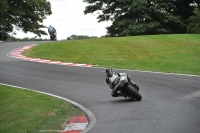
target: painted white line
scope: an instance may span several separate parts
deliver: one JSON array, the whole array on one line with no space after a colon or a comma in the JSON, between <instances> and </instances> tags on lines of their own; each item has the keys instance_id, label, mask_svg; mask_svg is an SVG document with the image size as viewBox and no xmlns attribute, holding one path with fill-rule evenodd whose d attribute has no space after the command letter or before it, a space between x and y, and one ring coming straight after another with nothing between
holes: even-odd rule
<instances>
[{"instance_id":1,"label":"painted white line","mask_svg":"<svg viewBox=\"0 0 200 133\"><path fill-rule=\"evenodd\" d=\"M95 65L88 65L90 64L86 65L88 64L81 66L79 67L93 67Z\"/></svg>"},{"instance_id":2,"label":"painted white line","mask_svg":"<svg viewBox=\"0 0 200 133\"><path fill-rule=\"evenodd\" d=\"M37 58L33 58L29 61L34 61L35 62L40 60L42 59Z\"/></svg>"},{"instance_id":3,"label":"painted white line","mask_svg":"<svg viewBox=\"0 0 200 133\"><path fill-rule=\"evenodd\" d=\"M68 63L64 63L65 65L74 64L70 62Z\"/></svg>"},{"instance_id":4,"label":"painted white line","mask_svg":"<svg viewBox=\"0 0 200 133\"><path fill-rule=\"evenodd\" d=\"M51 61L49 60L37 60L39 61L34 61L36 62L45 63Z\"/></svg>"},{"instance_id":5,"label":"painted white line","mask_svg":"<svg viewBox=\"0 0 200 133\"><path fill-rule=\"evenodd\" d=\"M68 131L77 130L84 130L88 124L88 122L84 122L86 123L76 123L68 124L65 129L64 131Z\"/></svg>"},{"instance_id":6,"label":"painted white line","mask_svg":"<svg viewBox=\"0 0 200 133\"><path fill-rule=\"evenodd\" d=\"M72 66L83 66L87 64L71 64L73 65L69 65Z\"/></svg>"},{"instance_id":7,"label":"painted white line","mask_svg":"<svg viewBox=\"0 0 200 133\"><path fill-rule=\"evenodd\" d=\"M60 62L59 65L69 65L74 63L68 63Z\"/></svg>"},{"instance_id":8,"label":"painted white line","mask_svg":"<svg viewBox=\"0 0 200 133\"><path fill-rule=\"evenodd\" d=\"M51 64L57 64L61 62L58 61L52 61L47 63Z\"/></svg>"}]
</instances>

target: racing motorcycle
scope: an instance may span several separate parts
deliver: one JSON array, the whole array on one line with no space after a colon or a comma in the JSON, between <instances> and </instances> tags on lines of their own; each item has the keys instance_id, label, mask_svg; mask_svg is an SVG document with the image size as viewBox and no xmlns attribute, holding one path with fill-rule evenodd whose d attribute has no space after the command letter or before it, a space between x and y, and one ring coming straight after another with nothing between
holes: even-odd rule
<instances>
[{"instance_id":1,"label":"racing motorcycle","mask_svg":"<svg viewBox=\"0 0 200 133\"><path fill-rule=\"evenodd\" d=\"M50 25L48 29L48 30L50 36L50 38L52 41L56 41L57 39L57 33L55 29L55 28Z\"/></svg>"},{"instance_id":2,"label":"racing motorcycle","mask_svg":"<svg viewBox=\"0 0 200 133\"><path fill-rule=\"evenodd\" d=\"M56 32L54 33L51 32L50 35L50 37L52 41L56 41L57 39L57 35L56 37L57 33Z\"/></svg>"},{"instance_id":3,"label":"racing motorcycle","mask_svg":"<svg viewBox=\"0 0 200 133\"><path fill-rule=\"evenodd\" d=\"M138 101L141 101L142 97L139 93L139 86L133 82L130 78L130 76L125 73L121 73L115 74L112 70L112 69L109 70L105 73L107 74L107 76L106 81L110 88L115 91L115 93L121 94L119 95L126 97L124 98L129 97L130 99L134 99ZM107 73L108 71L110 72L108 73Z\"/></svg>"}]
</instances>

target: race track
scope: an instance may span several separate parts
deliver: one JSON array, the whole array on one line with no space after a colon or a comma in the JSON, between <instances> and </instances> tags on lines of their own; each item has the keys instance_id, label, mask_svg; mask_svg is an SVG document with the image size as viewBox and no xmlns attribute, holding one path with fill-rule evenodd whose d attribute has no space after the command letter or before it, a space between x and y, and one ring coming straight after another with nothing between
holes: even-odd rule
<instances>
[{"instance_id":1,"label":"race track","mask_svg":"<svg viewBox=\"0 0 200 133\"><path fill-rule=\"evenodd\" d=\"M101 68L90 68L65 66L50 64L37 63L13 58L7 56L7 53L17 48L31 44L37 44L45 42L22 42L8 43L0 42L0 83L8 84L22 87L40 91L53 94L70 99L88 108L96 117L96 123L93 128L88 131L88 133L200 133L200 77L196 76L176 75L172 74L154 73L123 70L116 70L116 72L127 72L140 87L140 93L143 97L142 101L139 102L127 100L123 98L112 98L110 94L111 92L105 82L105 69Z\"/></svg>"}]
</instances>

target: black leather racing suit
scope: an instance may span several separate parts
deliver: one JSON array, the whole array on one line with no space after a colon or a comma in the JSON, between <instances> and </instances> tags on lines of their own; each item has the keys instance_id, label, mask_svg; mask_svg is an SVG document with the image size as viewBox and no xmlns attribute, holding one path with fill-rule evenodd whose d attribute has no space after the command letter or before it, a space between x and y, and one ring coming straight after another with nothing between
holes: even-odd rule
<instances>
[{"instance_id":1,"label":"black leather racing suit","mask_svg":"<svg viewBox=\"0 0 200 133\"><path fill-rule=\"evenodd\" d=\"M116 88L114 87L118 84L115 83L118 77L119 78L121 76L127 76L128 81L130 85L131 85L137 89L138 92L139 90L139 88L137 84L136 84L132 81L130 76L125 73L120 73L116 74L114 72L112 77L108 77L107 75L106 80L106 82L108 85L110 89L112 89L111 95L114 97L122 96L126 97L124 95L118 92L118 88Z\"/></svg>"}]
</instances>

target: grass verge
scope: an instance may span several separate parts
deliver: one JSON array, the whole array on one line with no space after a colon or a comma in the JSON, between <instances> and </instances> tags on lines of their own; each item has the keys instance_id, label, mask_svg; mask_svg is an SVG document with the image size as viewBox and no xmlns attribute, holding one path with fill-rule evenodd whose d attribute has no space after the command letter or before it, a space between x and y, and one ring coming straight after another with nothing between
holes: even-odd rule
<instances>
[{"instance_id":1,"label":"grass verge","mask_svg":"<svg viewBox=\"0 0 200 133\"><path fill-rule=\"evenodd\" d=\"M8 86L2 85L0 85L0 132L3 133L34 133L39 132L43 130L58 130L62 131L64 127L62 127L72 116L83 115L85 114L79 109L74 107L74 106L67 102L53 97L28 90L20 89ZM50 132L53 133L57 133L56 131L54 132Z\"/></svg>"},{"instance_id":2,"label":"grass verge","mask_svg":"<svg viewBox=\"0 0 200 133\"><path fill-rule=\"evenodd\" d=\"M55 42L49 43L45 45L39 45L33 48L31 52L26 50L23 54L30 57L42 58L46 59L77 63L83 63L96 64L102 67L124 68L125 69L140 70L157 71L179 73L200 75L200 34L181 34L179 35L158 35L140 36L109 38L104 38L85 40L66 41L60 42Z\"/></svg>"}]
</instances>

